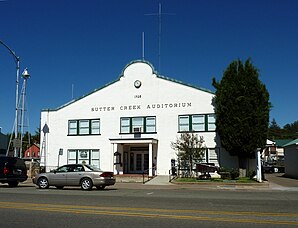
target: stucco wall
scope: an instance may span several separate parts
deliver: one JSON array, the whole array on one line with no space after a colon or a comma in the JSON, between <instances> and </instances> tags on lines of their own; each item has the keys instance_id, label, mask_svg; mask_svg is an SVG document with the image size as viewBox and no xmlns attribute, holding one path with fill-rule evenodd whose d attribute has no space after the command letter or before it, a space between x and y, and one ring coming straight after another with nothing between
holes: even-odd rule
<instances>
[{"instance_id":1,"label":"stucco wall","mask_svg":"<svg viewBox=\"0 0 298 228\"><path fill-rule=\"evenodd\" d=\"M45 134L46 138L45 142L46 162L48 166L56 166L58 162L58 152L61 147L64 151L63 156L60 156L60 164L67 164L67 155L66 151L70 149L100 149L100 167L105 170L113 170L113 153L110 139L121 138L133 138L132 134L120 134L120 117L152 116L156 116L156 129L157 133L141 135L142 138L153 138L158 140L158 154L157 158L158 174L163 175L167 175L170 168L170 160L176 157L175 151L171 150L170 143L175 140L178 135L178 116L186 114L203 114L214 113L212 103L213 93L205 91L178 83L167 79L158 77L154 73L150 65L142 62L138 62L130 65L123 71L122 77L117 81L80 99L57 110L46 111L42 111L41 116L41 129L46 123L49 127L49 133ZM79 119L94 119L100 118L101 135L75 136L68 136L68 120ZM215 132L202 132L197 135L204 137L206 147L213 148L217 146L215 140ZM143 83L139 89L135 88L134 84L135 80L139 80ZM44 134L41 134L41 145L44 139Z\"/></svg>"},{"instance_id":2,"label":"stucco wall","mask_svg":"<svg viewBox=\"0 0 298 228\"><path fill-rule=\"evenodd\" d=\"M291 145L284 148L285 158L285 175L290 177L297 178L298 178L298 170L297 166L298 162L298 152L297 145Z\"/></svg>"}]
</instances>

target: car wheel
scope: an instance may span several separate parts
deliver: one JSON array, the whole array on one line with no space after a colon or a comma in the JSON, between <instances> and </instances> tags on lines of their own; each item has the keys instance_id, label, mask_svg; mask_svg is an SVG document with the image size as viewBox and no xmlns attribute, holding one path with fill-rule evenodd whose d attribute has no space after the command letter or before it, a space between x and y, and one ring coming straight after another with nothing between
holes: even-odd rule
<instances>
[{"instance_id":1,"label":"car wheel","mask_svg":"<svg viewBox=\"0 0 298 228\"><path fill-rule=\"evenodd\" d=\"M47 178L43 177L42 177L38 179L38 187L41 189L45 189L49 188L49 183Z\"/></svg>"},{"instance_id":2,"label":"car wheel","mask_svg":"<svg viewBox=\"0 0 298 228\"><path fill-rule=\"evenodd\" d=\"M63 189L65 187L63 186L54 186L58 189Z\"/></svg>"},{"instance_id":3,"label":"car wheel","mask_svg":"<svg viewBox=\"0 0 298 228\"><path fill-rule=\"evenodd\" d=\"M95 187L99 190L103 190L106 186L100 185L102 186L97 186Z\"/></svg>"},{"instance_id":4,"label":"car wheel","mask_svg":"<svg viewBox=\"0 0 298 228\"><path fill-rule=\"evenodd\" d=\"M91 190L93 186L92 180L89 178L83 178L81 181L81 189L84 190Z\"/></svg>"},{"instance_id":5,"label":"car wheel","mask_svg":"<svg viewBox=\"0 0 298 228\"><path fill-rule=\"evenodd\" d=\"M16 181L10 181L12 182L8 182L9 187L17 187L18 186L18 182Z\"/></svg>"}]
</instances>

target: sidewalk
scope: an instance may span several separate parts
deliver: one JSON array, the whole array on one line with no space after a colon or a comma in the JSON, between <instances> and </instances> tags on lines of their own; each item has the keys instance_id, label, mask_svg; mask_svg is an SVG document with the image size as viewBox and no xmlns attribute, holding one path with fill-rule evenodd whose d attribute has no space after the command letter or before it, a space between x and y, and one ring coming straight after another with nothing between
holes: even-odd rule
<instances>
[{"instance_id":1,"label":"sidewalk","mask_svg":"<svg viewBox=\"0 0 298 228\"><path fill-rule=\"evenodd\" d=\"M261 183L246 183L224 182L203 182L195 183L173 182L168 182L166 176L163 176L150 183L150 182L143 184L144 183L129 182L131 183L123 182L118 182L113 186L107 188L126 189L173 189L171 190L178 189L205 190L242 190L265 191L298 191L298 180L289 178L283 177L281 173L277 173L275 174L268 174L264 177L268 180ZM20 183L20 186L24 185L29 186L37 186L33 184L31 179L28 179L26 182Z\"/></svg>"}]
</instances>

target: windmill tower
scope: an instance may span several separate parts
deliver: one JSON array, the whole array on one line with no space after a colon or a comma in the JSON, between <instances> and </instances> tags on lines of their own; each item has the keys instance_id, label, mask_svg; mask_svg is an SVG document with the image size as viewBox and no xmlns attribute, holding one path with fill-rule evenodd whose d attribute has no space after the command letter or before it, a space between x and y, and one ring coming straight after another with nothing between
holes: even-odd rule
<instances>
[{"instance_id":1,"label":"windmill tower","mask_svg":"<svg viewBox=\"0 0 298 228\"><path fill-rule=\"evenodd\" d=\"M21 145L19 153L19 157L23 157L23 149L22 145L23 145L24 132L24 128L26 127L28 128L29 126L28 115L24 115L27 113L26 92L27 81L30 77L30 75L27 70L27 67L22 74L23 81L23 85L21 91L21 95L19 103L21 106L19 109L20 110L20 114L19 117L20 117L19 121L20 125L19 124L20 131L19 129L20 135ZM28 145L30 145L30 135L28 138ZM26 117L27 123L25 126L24 121Z\"/></svg>"}]
</instances>

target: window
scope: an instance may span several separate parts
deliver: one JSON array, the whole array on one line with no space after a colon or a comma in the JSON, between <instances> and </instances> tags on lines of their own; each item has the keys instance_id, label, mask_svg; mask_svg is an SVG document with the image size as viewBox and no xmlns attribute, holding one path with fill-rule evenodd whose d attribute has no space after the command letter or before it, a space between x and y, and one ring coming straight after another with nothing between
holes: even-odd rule
<instances>
[{"instance_id":1,"label":"window","mask_svg":"<svg viewBox=\"0 0 298 228\"><path fill-rule=\"evenodd\" d=\"M100 120L91 120L91 134L100 134Z\"/></svg>"},{"instance_id":2,"label":"window","mask_svg":"<svg viewBox=\"0 0 298 228\"><path fill-rule=\"evenodd\" d=\"M156 131L156 117L124 117L120 118L120 133L155 133Z\"/></svg>"},{"instance_id":3,"label":"window","mask_svg":"<svg viewBox=\"0 0 298 228\"><path fill-rule=\"evenodd\" d=\"M89 120L79 120L79 133L80 135L84 135L89 134Z\"/></svg>"},{"instance_id":4,"label":"window","mask_svg":"<svg viewBox=\"0 0 298 228\"><path fill-rule=\"evenodd\" d=\"M189 116L180 116L179 119L179 131L189 131Z\"/></svg>"},{"instance_id":5,"label":"window","mask_svg":"<svg viewBox=\"0 0 298 228\"><path fill-rule=\"evenodd\" d=\"M205 116L203 115L193 115L192 118L192 130L195 131L205 131Z\"/></svg>"},{"instance_id":6,"label":"window","mask_svg":"<svg viewBox=\"0 0 298 228\"><path fill-rule=\"evenodd\" d=\"M156 121L155 117L146 117L146 132L156 132Z\"/></svg>"},{"instance_id":7,"label":"window","mask_svg":"<svg viewBox=\"0 0 298 228\"><path fill-rule=\"evenodd\" d=\"M213 114L209 114L208 117L208 131L215 131L216 127L215 122L215 115Z\"/></svg>"},{"instance_id":8,"label":"window","mask_svg":"<svg viewBox=\"0 0 298 228\"><path fill-rule=\"evenodd\" d=\"M179 121L179 132L196 132L211 131L215 131L216 128L215 123L215 115L213 114L197 114L193 115L182 115L177 118L179 118L178 123Z\"/></svg>"},{"instance_id":9,"label":"window","mask_svg":"<svg viewBox=\"0 0 298 228\"><path fill-rule=\"evenodd\" d=\"M68 135L99 135L100 133L100 119L94 119L90 120L86 119L88 120L69 120L68 123Z\"/></svg>"},{"instance_id":10,"label":"window","mask_svg":"<svg viewBox=\"0 0 298 228\"><path fill-rule=\"evenodd\" d=\"M121 133L130 133L130 118L121 118Z\"/></svg>"},{"instance_id":11,"label":"window","mask_svg":"<svg viewBox=\"0 0 298 228\"><path fill-rule=\"evenodd\" d=\"M136 118L132 118L132 128L133 132L143 132L144 120L142 117L138 117Z\"/></svg>"},{"instance_id":12,"label":"window","mask_svg":"<svg viewBox=\"0 0 298 228\"><path fill-rule=\"evenodd\" d=\"M91 165L99 169L100 167L100 150L98 149L75 149L73 150L68 150L68 153L67 164L75 164L79 163L80 164L84 164Z\"/></svg>"},{"instance_id":13,"label":"window","mask_svg":"<svg viewBox=\"0 0 298 228\"><path fill-rule=\"evenodd\" d=\"M212 162L215 166L219 166L219 160L220 156L219 152L219 148L206 148L204 152L204 157L202 161L204 163L211 163L212 165Z\"/></svg>"},{"instance_id":14,"label":"window","mask_svg":"<svg viewBox=\"0 0 298 228\"><path fill-rule=\"evenodd\" d=\"M70 120L68 126L69 124L69 128L68 133L70 135L76 135L77 133L77 121L73 120Z\"/></svg>"}]
</instances>

